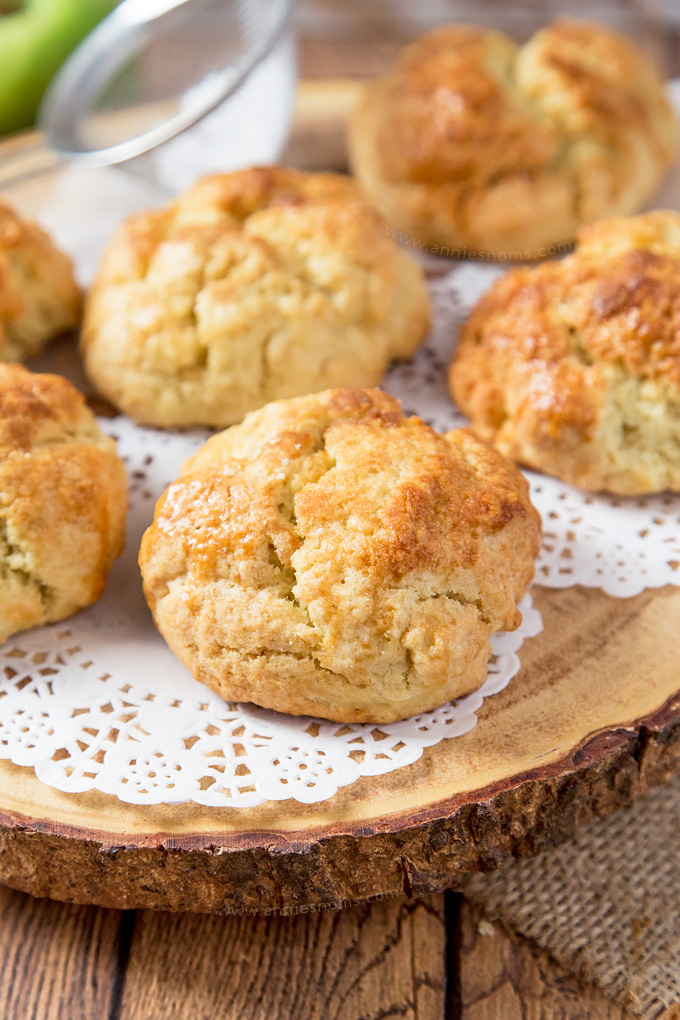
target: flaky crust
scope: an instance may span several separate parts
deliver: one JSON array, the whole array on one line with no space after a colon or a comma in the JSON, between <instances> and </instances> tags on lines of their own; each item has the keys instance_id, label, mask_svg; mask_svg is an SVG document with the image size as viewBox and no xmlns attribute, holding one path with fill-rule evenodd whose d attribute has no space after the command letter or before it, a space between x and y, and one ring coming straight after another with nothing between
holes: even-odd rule
<instances>
[{"instance_id":1,"label":"flaky crust","mask_svg":"<svg viewBox=\"0 0 680 1020\"><path fill-rule=\"evenodd\" d=\"M204 424L221 427L241 420L245 413L275 398L292 396L339 385L372 385L379 381L391 359L411 356L429 326L429 299L422 269L389 238L383 219L360 199L354 182L335 174L309 174L273 166L217 176L202 181L168 208L135 216L122 226L108 249L87 304L83 349L88 374L102 394L138 421L162 426Z\"/></svg>"},{"instance_id":2,"label":"flaky crust","mask_svg":"<svg viewBox=\"0 0 680 1020\"><path fill-rule=\"evenodd\" d=\"M55 247L47 234L34 223L23 220L9 207L0 202L0 362L20 361L38 352L46 342L59 334L75 328L80 321L81 307L81 294L75 282L71 260Z\"/></svg>"},{"instance_id":3,"label":"flaky crust","mask_svg":"<svg viewBox=\"0 0 680 1020\"><path fill-rule=\"evenodd\" d=\"M523 478L513 466L466 429L441 436L416 417L406 418L395 400L380 391L343 389L271 404L248 416L243 423L212 438L190 461L157 504L154 522L143 538L140 555L145 592L161 634L195 676L229 700L247 701L293 714L310 714L341 721L388 721L400 719L476 689L485 679L492 632L516 627L522 618L515 605L532 579L541 526Z\"/></svg>"},{"instance_id":4,"label":"flaky crust","mask_svg":"<svg viewBox=\"0 0 680 1020\"><path fill-rule=\"evenodd\" d=\"M406 49L391 70L367 86L353 120L350 139L353 167L365 193L394 227L414 243L423 243L444 254L491 253L507 260L536 259L556 252L550 249L573 238L578 227L599 217L633 213L653 192L677 150L677 124L661 78L648 59L629 40L596 23L561 19L539 32L521 48L501 33L457 24L434 30Z\"/></svg>"},{"instance_id":5,"label":"flaky crust","mask_svg":"<svg viewBox=\"0 0 680 1020\"><path fill-rule=\"evenodd\" d=\"M478 304L464 326L450 372L451 391L477 432L511 458L587 489L634 494L680 489L680 213L659 210L637 217L609 219L580 230L578 251L562 261L515 269L496 282Z\"/></svg>"},{"instance_id":6,"label":"flaky crust","mask_svg":"<svg viewBox=\"0 0 680 1020\"><path fill-rule=\"evenodd\" d=\"M67 380L55 375L37 375L16 364L0 364L0 643L20 630L59 620L96 600L102 594L111 562L122 550L126 504L126 475L113 441L102 435L82 396Z\"/></svg>"}]
</instances>

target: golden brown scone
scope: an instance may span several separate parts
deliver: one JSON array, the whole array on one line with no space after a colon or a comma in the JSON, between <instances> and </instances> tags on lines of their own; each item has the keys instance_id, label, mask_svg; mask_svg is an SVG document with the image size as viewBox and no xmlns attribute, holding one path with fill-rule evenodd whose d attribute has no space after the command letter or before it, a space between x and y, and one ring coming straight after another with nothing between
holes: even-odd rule
<instances>
[{"instance_id":1,"label":"golden brown scone","mask_svg":"<svg viewBox=\"0 0 680 1020\"><path fill-rule=\"evenodd\" d=\"M18 631L62 619L101 597L111 562L122 550L126 504L126 475L113 440L102 435L82 396L67 380L55 375L34 374L17 364L0 364L0 643Z\"/></svg>"},{"instance_id":2,"label":"golden brown scone","mask_svg":"<svg viewBox=\"0 0 680 1020\"><path fill-rule=\"evenodd\" d=\"M515 269L496 282L480 301L464 327L450 373L452 394L479 434L511 458L586 489L635 494L680 489L680 213L657 211L636 217L605 220L580 230L578 251L562 261Z\"/></svg>"},{"instance_id":3,"label":"golden brown scone","mask_svg":"<svg viewBox=\"0 0 680 1020\"><path fill-rule=\"evenodd\" d=\"M407 48L389 72L368 85L353 119L350 142L353 167L366 195L399 232L444 254L492 253L505 260L537 259L555 253L559 245L573 238L578 226L602 216L633 213L652 194L677 151L677 124L660 75L648 59L629 40L596 23L563 19L542 30L521 48L501 33L459 24L437 29Z\"/></svg>"},{"instance_id":4,"label":"golden brown scone","mask_svg":"<svg viewBox=\"0 0 680 1020\"><path fill-rule=\"evenodd\" d=\"M202 181L168 207L131 218L119 231L106 254L87 306L83 350L88 374L101 393L139 422L163 426L204 424L221 427L241 420L245 413L275 398L291 397L338 385L373 385L381 379L391 359L410 357L429 326L429 299L422 269L393 242L381 217L359 199L357 187L349 178L270 167L216 176Z\"/></svg>"},{"instance_id":5,"label":"golden brown scone","mask_svg":"<svg viewBox=\"0 0 680 1020\"><path fill-rule=\"evenodd\" d=\"M140 559L146 594L160 632L196 678L230 700L247 701L292 714L310 714L341 721L392 722L478 689L485 678L492 632L516 628L522 618L515 605L531 582L540 542L540 520L530 502L526 482L515 467L465 429L441 436L416 417L404 417L397 401L378 390L342 389L270 404L247 417L243 423L213 437L190 461L157 504L154 522L142 540Z\"/></svg>"},{"instance_id":6,"label":"golden brown scone","mask_svg":"<svg viewBox=\"0 0 680 1020\"><path fill-rule=\"evenodd\" d=\"M49 339L78 326L81 312L81 295L74 279L71 260L54 246L48 235L33 222L23 220L7 205L0 203L0 362L23 360L38 352Z\"/></svg>"}]
</instances>

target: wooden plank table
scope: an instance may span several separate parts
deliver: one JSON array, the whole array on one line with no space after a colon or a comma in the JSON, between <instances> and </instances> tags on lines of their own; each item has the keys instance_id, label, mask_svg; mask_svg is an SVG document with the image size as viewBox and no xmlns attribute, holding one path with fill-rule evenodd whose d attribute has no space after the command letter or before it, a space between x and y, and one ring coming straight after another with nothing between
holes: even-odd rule
<instances>
[{"instance_id":1,"label":"wooden plank table","mask_svg":"<svg viewBox=\"0 0 680 1020\"><path fill-rule=\"evenodd\" d=\"M485 919L480 911L453 892L424 898L397 897L338 910L264 917L177 915L139 911L123 912L55 903L0 888L0 1020L291 1020L458 1020L586 1020L626 1020L627 1012L605 1000L598 990L581 986L536 947ZM365 33L333 41L323 38L323 17L333 17L342 7L340 0L306 0L301 5L303 74L315 77L360 77L379 69L403 41L404 23L398 22L392 37L374 22ZM335 166L341 157L337 148L328 160ZM668 41L669 54L680 50ZM445 16L455 17L454 3Z\"/></svg>"},{"instance_id":2,"label":"wooden plank table","mask_svg":"<svg viewBox=\"0 0 680 1020\"><path fill-rule=\"evenodd\" d=\"M501 930L455 893L410 900L403 897L345 908L341 911L270 917L177 915L149 912L121 912L59 904L0 888L0 1016L5 1020L280 1020L570 1020L626 1020L627 1012L607 1002L597 990L583 988L532 945Z\"/></svg>"}]
</instances>

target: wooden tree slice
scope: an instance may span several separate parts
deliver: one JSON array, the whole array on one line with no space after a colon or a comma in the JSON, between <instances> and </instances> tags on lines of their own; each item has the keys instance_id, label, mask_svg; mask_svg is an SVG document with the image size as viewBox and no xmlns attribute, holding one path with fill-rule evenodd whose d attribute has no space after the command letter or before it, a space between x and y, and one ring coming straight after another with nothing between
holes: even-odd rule
<instances>
[{"instance_id":1,"label":"wooden tree slice","mask_svg":"<svg viewBox=\"0 0 680 1020\"><path fill-rule=\"evenodd\" d=\"M318 805L273 801L251 809L207 809L194 804L140 808L99 793L68 795L39 783L32 770L0 761L0 882L37 895L107 906L203 911L305 910L313 906L334 907L344 901L406 892L423 893L454 885L461 874L496 868L507 856L530 856L570 838L581 823L630 803L638 794L668 777L680 764L680 662L675 643L680 617L680 588L669 587L625 601L579 587L556 592L535 588L534 597L544 616L545 632L522 647L522 670L505 691L485 702L474 731L426 750L419 762L381 777L361 779Z\"/></svg>"},{"instance_id":2,"label":"wooden tree slice","mask_svg":"<svg viewBox=\"0 0 680 1020\"><path fill-rule=\"evenodd\" d=\"M451 886L465 873L495 868L510 855L532 855L570 838L582 823L628 803L680 767L680 664L674 643L680 620L680 588L668 588L623 601L577 587L563 591L534 590L534 599L544 615L545 633L522 646L522 670L506 691L485 702L474 731L426 750L419 762L379 778L363 778L323 803L305 806L286 800L249 809L211 809L192 804L148 808L127 805L100 793L68 795L39 783L33 771L0 760L0 882L39 896L107 906L203 911L296 910L403 892L423 893ZM338 140L357 86L340 83L329 118L329 84L304 94L298 108L294 139L303 142L294 162L307 166L314 161L307 142L318 143L319 125L331 123ZM11 196L27 214L41 205L46 182L30 177ZM33 137L16 142L19 157L33 158ZM322 145L327 166L331 146L326 138ZM5 142L0 155L12 155Z\"/></svg>"}]
</instances>

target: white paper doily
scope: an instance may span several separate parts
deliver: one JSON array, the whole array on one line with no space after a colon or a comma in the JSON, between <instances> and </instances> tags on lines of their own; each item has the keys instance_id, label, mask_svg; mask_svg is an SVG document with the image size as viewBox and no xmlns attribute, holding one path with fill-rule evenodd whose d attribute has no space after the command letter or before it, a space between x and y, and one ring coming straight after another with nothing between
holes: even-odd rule
<instances>
[{"instance_id":1,"label":"white paper doily","mask_svg":"<svg viewBox=\"0 0 680 1020\"><path fill-rule=\"evenodd\" d=\"M191 678L156 632L142 594L136 556L141 534L151 520L155 500L178 472L182 460L200 446L206 434L172 434L137 428L123 418L101 424L118 438L131 478L131 502L126 553L113 567L105 596L99 603L62 624L19 635L0 648L0 757L32 768L44 783L71 793L97 789L132 803L177 803L190 800L204 805L253 806L265 800L321 801L362 776L382 774L418 760L424 748L471 730L484 697L503 689L519 669L518 652L525 638L541 632L541 615L525 600L523 626L513 634L496 636L487 684L472 696L404 722L381 726L337 724L285 716L248 705L229 705ZM549 478L529 473L533 497L544 519L545 541L538 563L537 580L548 587L597 586L614 596L629 597L647 588L680 583L680 497L666 496L631 500L589 495ZM436 319L432 336L411 363L392 369L384 387L441 431L465 424L447 392L447 371L459 325L478 297L504 269L464 262L431 282ZM56 200L41 211L43 221L63 209L57 240L92 268L92 253L103 240L98 218L74 218L88 234L74 240L72 211ZM61 370L46 362L42 370Z\"/></svg>"},{"instance_id":2,"label":"white paper doily","mask_svg":"<svg viewBox=\"0 0 680 1020\"><path fill-rule=\"evenodd\" d=\"M543 519L544 543L537 565L536 582L551 589L578 585L600 588L611 596L632 597L646 589L680 584L680 494L639 497L621 497L589 493L538 473L526 471L531 487L532 499ZM458 331L475 302L504 270L465 262L431 283L434 308L434 327L430 337L410 364L395 366L385 380L385 389L402 400L405 409L419 414L439 431L447 431L468 423L450 398L447 385L447 372Z\"/></svg>"},{"instance_id":3,"label":"white paper doily","mask_svg":"<svg viewBox=\"0 0 680 1020\"><path fill-rule=\"evenodd\" d=\"M228 704L193 679L158 636L143 598L136 557L142 532L151 520L156 498L177 474L182 461L204 440L204 434L169 434L138 428L123 418L101 423L117 439L132 482L126 551L112 569L106 593L100 602L65 622L20 634L0 648L0 757L34 769L39 779L54 788L73 793L96 789L132 803L150 804L192 801L209 806L253 806L265 800L293 799L308 803L323 800L361 776L379 775L416 761L426 747L471 730L483 699L503 689L519 669L518 651L524 639L542 631L541 617L528 596L521 606L524 619L518 632L496 635L487 683L473 695L400 723L348 725L291 717L250 705Z\"/></svg>"},{"instance_id":4,"label":"white paper doily","mask_svg":"<svg viewBox=\"0 0 680 1020\"><path fill-rule=\"evenodd\" d=\"M248 705L229 705L191 678L156 632L142 594L136 556L141 534L151 520L156 499L178 472L182 461L204 441L206 432L170 433L140 428L123 418L101 422L104 429L117 438L132 482L126 553L113 567L105 596L99 603L62 624L21 634L0 648L0 757L33 768L42 782L70 793L96 789L132 803L176 803L190 800L205 805L252 806L266 800L322 801L361 776L383 774L418 760L424 748L472 729L484 698L504 688L519 669L518 652L524 639L541 631L540 614L525 601L523 625L516 633L496 636L487 684L472 696L407 721L388 725L343 725L285 716ZM680 499L668 496L631 500L592 496L541 475L530 474L533 496L544 518L545 542L539 559L537 580L550 588L581 584L601 587L612 595L630 596L648 587L680 582ZM460 320L499 271L465 264L432 282L436 328L413 362L391 370L384 387L440 430L446 430L464 423L447 392L446 371Z\"/></svg>"}]
</instances>

